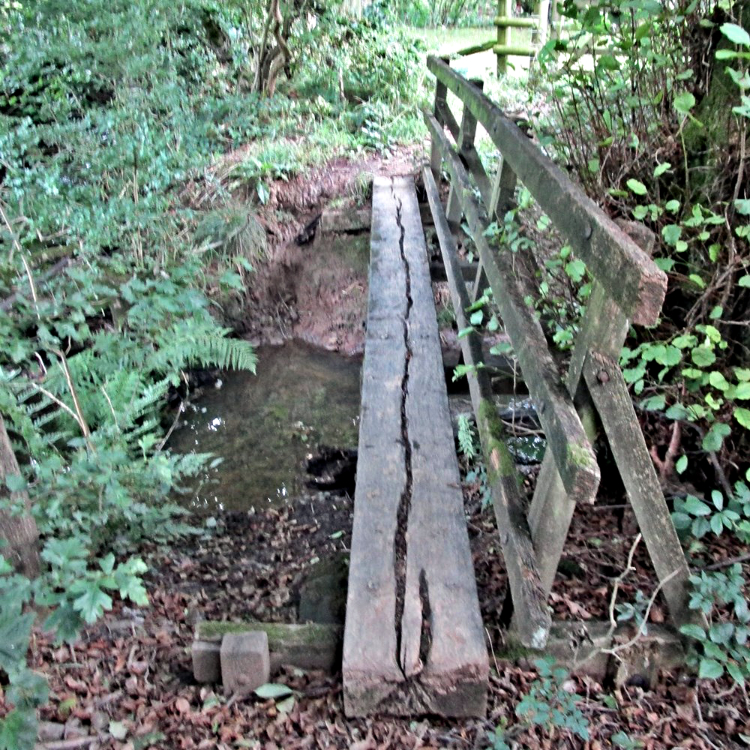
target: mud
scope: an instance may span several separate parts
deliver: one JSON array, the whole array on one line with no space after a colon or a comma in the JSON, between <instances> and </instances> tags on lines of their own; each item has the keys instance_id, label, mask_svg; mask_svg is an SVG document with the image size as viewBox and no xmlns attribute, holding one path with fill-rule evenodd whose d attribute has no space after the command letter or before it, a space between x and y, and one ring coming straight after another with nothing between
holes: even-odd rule
<instances>
[{"instance_id":1,"label":"mud","mask_svg":"<svg viewBox=\"0 0 750 750\"><path fill-rule=\"evenodd\" d=\"M279 344L290 339L299 339L316 346L350 355L360 354L363 350L367 302L367 279L369 255L369 232L328 234L320 230L306 232L305 243L298 243L299 234L328 208L334 207L340 210L369 210L370 204L366 175L373 171L383 174L416 174L421 157L419 151L411 148L398 151L388 161L377 157L356 162L339 159L287 182L279 181L272 186L270 199L257 218L267 232L269 250L265 258L256 264L255 272L249 276L246 293L221 302L223 321L244 338L258 345Z\"/></svg>"}]
</instances>

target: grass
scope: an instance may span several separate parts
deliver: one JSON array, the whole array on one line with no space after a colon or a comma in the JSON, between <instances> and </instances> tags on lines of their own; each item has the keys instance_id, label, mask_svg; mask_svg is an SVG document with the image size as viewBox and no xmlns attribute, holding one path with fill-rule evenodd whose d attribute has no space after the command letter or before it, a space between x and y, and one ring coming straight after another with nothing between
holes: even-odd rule
<instances>
[{"instance_id":1,"label":"grass","mask_svg":"<svg viewBox=\"0 0 750 750\"><path fill-rule=\"evenodd\" d=\"M428 54L452 55L461 50L495 38L497 33L494 26L478 28L436 28L432 29L420 28L409 28L407 33L414 38L420 39L424 42ZM485 52L454 60L451 66L468 78L479 78L488 81L496 79L497 58L491 50ZM509 79L525 76L529 66L529 57L511 57L509 61ZM531 29L513 29L513 44L531 44Z\"/></svg>"}]
</instances>

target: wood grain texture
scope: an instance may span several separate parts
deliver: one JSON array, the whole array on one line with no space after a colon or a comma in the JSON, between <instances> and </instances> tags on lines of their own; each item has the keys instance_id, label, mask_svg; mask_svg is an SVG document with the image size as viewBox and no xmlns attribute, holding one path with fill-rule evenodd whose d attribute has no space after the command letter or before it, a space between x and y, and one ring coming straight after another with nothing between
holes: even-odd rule
<instances>
[{"instance_id":1,"label":"wood grain texture","mask_svg":"<svg viewBox=\"0 0 750 750\"><path fill-rule=\"evenodd\" d=\"M358 469L343 661L345 709L348 715L434 713L449 716L480 715L484 712L489 668L464 515L460 478L453 440L427 255L413 180L406 178L376 181L373 199L373 226L368 325L364 364Z\"/></svg>"},{"instance_id":2,"label":"wood grain texture","mask_svg":"<svg viewBox=\"0 0 750 750\"><path fill-rule=\"evenodd\" d=\"M513 460L499 431L489 374L486 370L478 368L468 374L469 387L486 463L490 470L490 483L500 542L508 575L514 609L518 624L517 636L524 647L540 649L545 646L551 623L551 618L536 566L536 557L526 516L524 501L519 491L520 478L513 464ZM440 202L436 185L429 170L424 169L424 182L447 275L458 327L460 331L468 327L465 311L470 305L469 293L462 275L456 247ZM460 339L465 364L474 368L482 364L482 343L479 335L474 332Z\"/></svg>"},{"instance_id":3,"label":"wood grain texture","mask_svg":"<svg viewBox=\"0 0 750 750\"><path fill-rule=\"evenodd\" d=\"M636 244L547 157L503 112L478 89L452 70L446 62L430 55L427 68L437 77L439 84L456 94L486 130L512 168L572 247L576 255L583 260L594 277L601 282L629 319L638 324L653 324L658 317L666 291L666 276Z\"/></svg>"}]
</instances>

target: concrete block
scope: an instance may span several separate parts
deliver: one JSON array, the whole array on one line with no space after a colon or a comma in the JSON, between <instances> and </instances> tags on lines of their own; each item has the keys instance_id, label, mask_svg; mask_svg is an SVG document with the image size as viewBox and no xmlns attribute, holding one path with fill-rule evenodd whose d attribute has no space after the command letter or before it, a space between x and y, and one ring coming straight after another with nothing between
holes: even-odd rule
<instances>
[{"instance_id":1,"label":"concrete block","mask_svg":"<svg viewBox=\"0 0 750 750\"><path fill-rule=\"evenodd\" d=\"M221 663L220 658L221 646L221 642L194 641L192 648L193 671L196 681L200 683L217 683L221 681Z\"/></svg>"},{"instance_id":2,"label":"concrete block","mask_svg":"<svg viewBox=\"0 0 750 750\"><path fill-rule=\"evenodd\" d=\"M270 658L267 633L261 631L254 631L244 633L226 634L222 641L220 654L221 672L225 693L230 694L236 692L249 692L268 682L270 677Z\"/></svg>"}]
</instances>

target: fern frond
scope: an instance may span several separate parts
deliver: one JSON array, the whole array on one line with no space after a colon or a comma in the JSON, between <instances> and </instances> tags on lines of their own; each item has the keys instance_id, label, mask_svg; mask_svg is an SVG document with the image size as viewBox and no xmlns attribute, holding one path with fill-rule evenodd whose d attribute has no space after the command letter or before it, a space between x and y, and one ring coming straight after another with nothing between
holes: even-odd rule
<instances>
[{"instance_id":1,"label":"fern frond","mask_svg":"<svg viewBox=\"0 0 750 750\"><path fill-rule=\"evenodd\" d=\"M225 369L245 370L256 373L257 357L253 346L248 342L216 336L204 336L196 340L197 347L191 359L203 366L213 366Z\"/></svg>"},{"instance_id":2,"label":"fern frond","mask_svg":"<svg viewBox=\"0 0 750 750\"><path fill-rule=\"evenodd\" d=\"M477 453L476 442L473 425L470 417L466 414L461 414L458 418L458 441L461 452L466 458L472 461L476 458Z\"/></svg>"}]
</instances>

